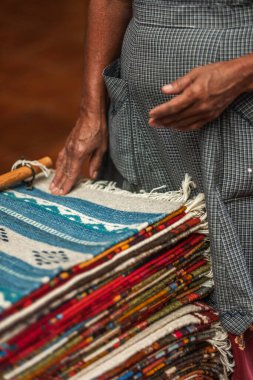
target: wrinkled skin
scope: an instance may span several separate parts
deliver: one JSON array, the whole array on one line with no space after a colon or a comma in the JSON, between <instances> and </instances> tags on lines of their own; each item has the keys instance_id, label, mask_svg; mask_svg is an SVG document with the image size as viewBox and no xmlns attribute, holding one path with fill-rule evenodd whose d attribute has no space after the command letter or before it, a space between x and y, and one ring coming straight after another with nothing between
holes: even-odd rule
<instances>
[{"instance_id":1,"label":"wrinkled skin","mask_svg":"<svg viewBox=\"0 0 253 380\"><path fill-rule=\"evenodd\" d=\"M68 193L74 185L82 170L84 161L89 161L89 174L92 179L96 179L98 173L100 168L103 156L107 148L107 128L106 124L107 104L107 96L104 82L102 74L104 68L117 57L119 56L124 35L128 24L132 16L132 4L131 0L88 0L88 13L86 34L84 52L84 66L83 87L80 111L80 115L74 128L67 139L64 147L59 154L56 165L56 173L50 188L52 193L58 195L64 195Z\"/></svg>"},{"instance_id":2,"label":"wrinkled skin","mask_svg":"<svg viewBox=\"0 0 253 380\"><path fill-rule=\"evenodd\" d=\"M171 84L166 85L162 88L162 92L166 95L177 95L171 100L152 109L149 114L150 117L149 122L150 126L157 127L161 126L171 128L182 131L192 131L200 129L209 122L217 118L233 101L237 97L242 93L250 89L252 82L248 82L247 70L243 70L245 63L245 59L242 58L229 61L214 63L204 66L197 67ZM252 55L245 58L252 61Z\"/></svg>"},{"instance_id":3,"label":"wrinkled skin","mask_svg":"<svg viewBox=\"0 0 253 380\"><path fill-rule=\"evenodd\" d=\"M82 170L84 161L89 159L89 173L91 178L96 178L104 155L107 149L107 128L105 115L98 116L98 115L92 113L90 114L86 113L79 117L75 126L68 137L64 147L59 154L56 164L56 174L50 188L53 193L61 195L68 193L76 181Z\"/></svg>"}]
</instances>

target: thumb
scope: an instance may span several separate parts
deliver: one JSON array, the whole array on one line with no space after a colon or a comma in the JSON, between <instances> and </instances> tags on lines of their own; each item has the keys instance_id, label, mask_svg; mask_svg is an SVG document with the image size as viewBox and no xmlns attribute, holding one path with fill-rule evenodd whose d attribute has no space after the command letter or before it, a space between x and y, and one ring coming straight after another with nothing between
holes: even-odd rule
<instances>
[{"instance_id":1,"label":"thumb","mask_svg":"<svg viewBox=\"0 0 253 380\"><path fill-rule=\"evenodd\" d=\"M179 78L175 81L162 87L162 92L165 94L177 94L182 93L193 81L193 79L190 72L188 74L184 76Z\"/></svg>"}]
</instances>

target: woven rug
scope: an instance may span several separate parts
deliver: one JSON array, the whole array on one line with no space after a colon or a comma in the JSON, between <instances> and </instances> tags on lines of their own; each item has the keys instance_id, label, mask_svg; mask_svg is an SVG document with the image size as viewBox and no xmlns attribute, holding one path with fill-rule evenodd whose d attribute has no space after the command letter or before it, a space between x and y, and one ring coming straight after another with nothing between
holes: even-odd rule
<instances>
[{"instance_id":1,"label":"woven rug","mask_svg":"<svg viewBox=\"0 0 253 380\"><path fill-rule=\"evenodd\" d=\"M22 186L0 193L0 378L5 380L52 379L165 379L209 378L226 379L233 366L227 335L220 326L217 314L202 301L211 292L213 287L206 219L203 194L191 199L190 194L193 184L187 175L179 191L161 194L157 192L133 194L117 189L114 184L88 181L80 184L66 197L52 196L48 189L50 181L40 178L31 192Z\"/></svg>"}]
</instances>

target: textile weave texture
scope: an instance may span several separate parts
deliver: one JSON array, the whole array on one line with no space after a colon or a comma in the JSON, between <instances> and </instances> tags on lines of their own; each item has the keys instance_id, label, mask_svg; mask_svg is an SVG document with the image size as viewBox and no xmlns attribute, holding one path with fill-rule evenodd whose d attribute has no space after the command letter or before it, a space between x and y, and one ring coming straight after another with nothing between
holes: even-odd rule
<instances>
[{"instance_id":1,"label":"textile weave texture","mask_svg":"<svg viewBox=\"0 0 253 380\"><path fill-rule=\"evenodd\" d=\"M227 334L220 325L217 313L202 300L213 290L212 274L203 195L188 200L192 183L187 177L180 191L163 194L133 194L117 189L113 184L95 183L80 184L68 197L53 196L47 191L50 180L40 180L31 192L22 186L0 193L0 226L1 230L0 253L0 376L3 380L86 379L129 379L135 377L141 379L174 378L175 367L181 378L204 374L223 379L233 366Z\"/></svg>"},{"instance_id":2,"label":"textile weave texture","mask_svg":"<svg viewBox=\"0 0 253 380\"><path fill-rule=\"evenodd\" d=\"M200 1L196 0L133 0L133 17L126 32L120 58L107 67L104 72L104 76L111 102L109 114L110 155L117 170L123 178L122 187L126 189L150 191L155 188L166 185L165 191L178 189L185 173L189 173L199 187L196 191L203 191L206 197L213 262L214 277L216 285L213 300L220 313L223 324L228 331L237 335L245 331L253 323L253 235L252 231L253 221L253 178L251 169L253 164L253 95L249 93L238 97L218 119L208 124L199 131L183 133L164 128L151 128L148 124L148 110L170 98L162 94L160 89L165 84L170 83L198 66L220 61L228 60L252 53L253 39L253 1L241 0Z\"/></svg>"}]
</instances>

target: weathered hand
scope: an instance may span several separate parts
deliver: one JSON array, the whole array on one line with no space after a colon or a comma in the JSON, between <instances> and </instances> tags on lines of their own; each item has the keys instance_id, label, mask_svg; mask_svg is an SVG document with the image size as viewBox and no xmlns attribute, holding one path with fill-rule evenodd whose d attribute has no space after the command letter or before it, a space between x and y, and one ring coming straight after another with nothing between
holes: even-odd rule
<instances>
[{"instance_id":1,"label":"weathered hand","mask_svg":"<svg viewBox=\"0 0 253 380\"><path fill-rule=\"evenodd\" d=\"M202 127L207 123L217 118L235 98L243 92L245 87L245 79L241 64L239 59L228 61L210 64L196 68L191 71L171 84L166 85L162 88L162 92L167 95L179 95L170 100L152 109L149 114L150 118L149 121L150 126L157 127L161 126L168 127L182 131L189 131L196 130Z\"/></svg>"},{"instance_id":2,"label":"weathered hand","mask_svg":"<svg viewBox=\"0 0 253 380\"><path fill-rule=\"evenodd\" d=\"M64 147L59 154L56 164L56 173L50 187L51 193L59 195L64 195L70 191L80 174L84 160L89 160L89 173L92 179L96 179L104 155L107 149L107 128L105 114L102 118L96 114L87 112L87 113L79 118L74 128L68 137Z\"/></svg>"}]
</instances>

